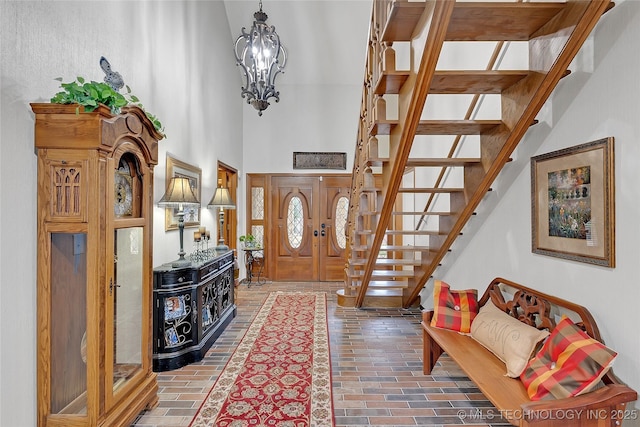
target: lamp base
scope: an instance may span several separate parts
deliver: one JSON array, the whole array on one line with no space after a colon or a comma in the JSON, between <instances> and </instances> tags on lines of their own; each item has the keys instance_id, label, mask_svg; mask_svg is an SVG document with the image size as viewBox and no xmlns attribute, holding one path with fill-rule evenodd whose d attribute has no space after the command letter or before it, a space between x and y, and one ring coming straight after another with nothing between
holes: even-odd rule
<instances>
[{"instance_id":1,"label":"lamp base","mask_svg":"<svg viewBox=\"0 0 640 427\"><path fill-rule=\"evenodd\" d=\"M173 269L174 268L180 268L187 267L191 266L191 261L182 257L177 260L173 261L171 265Z\"/></svg>"},{"instance_id":2,"label":"lamp base","mask_svg":"<svg viewBox=\"0 0 640 427\"><path fill-rule=\"evenodd\" d=\"M220 244L215 247L216 252L217 251L228 251L230 247L224 244Z\"/></svg>"}]
</instances>

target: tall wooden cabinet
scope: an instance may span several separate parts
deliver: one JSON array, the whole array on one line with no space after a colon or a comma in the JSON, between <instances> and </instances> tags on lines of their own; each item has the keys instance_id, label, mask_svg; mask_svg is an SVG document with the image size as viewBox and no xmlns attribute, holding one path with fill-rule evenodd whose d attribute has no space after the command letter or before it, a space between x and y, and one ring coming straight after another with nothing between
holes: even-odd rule
<instances>
[{"instance_id":1,"label":"tall wooden cabinet","mask_svg":"<svg viewBox=\"0 0 640 427\"><path fill-rule=\"evenodd\" d=\"M140 411L157 404L157 381L152 369L152 240L153 168L157 163L157 144L162 135L156 131L142 110L136 107L124 108L121 114L114 116L104 106L92 113L76 112L76 105L31 104L35 115L35 144L38 160L38 263L37 285L38 353L38 426L128 426Z\"/></svg>"}]
</instances>

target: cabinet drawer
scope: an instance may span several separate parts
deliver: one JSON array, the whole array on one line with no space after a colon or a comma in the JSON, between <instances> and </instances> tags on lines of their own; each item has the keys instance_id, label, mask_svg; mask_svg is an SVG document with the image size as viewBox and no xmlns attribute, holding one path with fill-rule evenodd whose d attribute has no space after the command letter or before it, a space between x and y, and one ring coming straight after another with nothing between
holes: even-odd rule
<instances>
[{"instance_id":1,"label":"cabinet drawer","mask_svg":"<svg viewBox=\"0 0 640 427\"><path fill-rule=\"evenodd\" d=\"M185 269L186 270L168 271L154 274L154 285L156 289L163 288L173 288L175 287L189 285L194 283L193 273L191 270Z\"/></svg>"}]
</instances>

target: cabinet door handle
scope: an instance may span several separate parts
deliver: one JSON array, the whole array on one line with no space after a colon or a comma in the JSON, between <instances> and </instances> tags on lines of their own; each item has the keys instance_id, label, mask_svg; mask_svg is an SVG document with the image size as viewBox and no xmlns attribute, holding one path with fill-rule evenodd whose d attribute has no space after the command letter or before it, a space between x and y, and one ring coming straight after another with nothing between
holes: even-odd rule
<instances>
[{"instance_id":1,"label":"cabinet door handle","mask_svg":"<svg viewBox=\"0 0 640 427\"><path fill-rule=\"evenodd\" d=\"M314 230L314 236L317 237L318 235L318 231L316 230Z\"/></svg>"}]
</instances>

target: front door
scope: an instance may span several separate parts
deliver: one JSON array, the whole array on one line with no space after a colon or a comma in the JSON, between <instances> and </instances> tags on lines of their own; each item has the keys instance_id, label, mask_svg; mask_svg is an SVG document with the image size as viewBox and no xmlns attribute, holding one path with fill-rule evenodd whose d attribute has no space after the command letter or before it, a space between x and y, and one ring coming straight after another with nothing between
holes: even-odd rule
<instances>
[{"instance_id":1,"label":"front door","mask_svg":"<svg viewBox=\"0 0 640 427\"><path fill-rule=\"evenodd\" d=\"M271 244L268 245L272 253L269 259L273 261L272 275L275 281L338 281L344 278L346 240L345 232L351 177L347 176L327 176L305 175L303 176L272 176L270 181L271 191L271 200L269 214L269 231Z\"/></svg>"}]
</instances>

